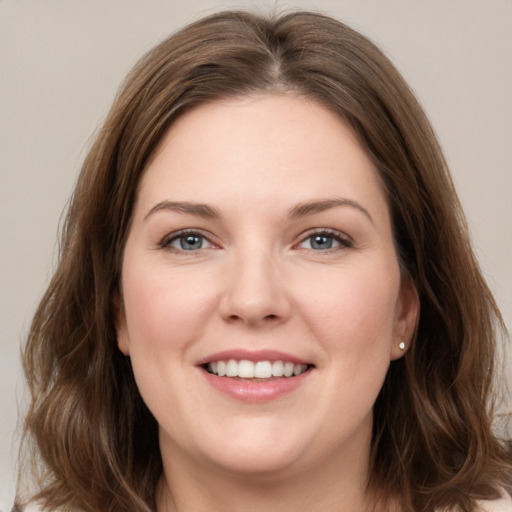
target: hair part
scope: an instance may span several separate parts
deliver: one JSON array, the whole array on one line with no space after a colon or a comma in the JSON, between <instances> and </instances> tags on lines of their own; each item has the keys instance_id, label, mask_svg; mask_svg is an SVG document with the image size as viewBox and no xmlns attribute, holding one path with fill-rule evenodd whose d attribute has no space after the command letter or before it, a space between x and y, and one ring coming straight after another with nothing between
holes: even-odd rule
<instances>
[{"instance_id":1,"label":"hair part","mask_svg":"<svg viewBox=\"0 0 512 512\"><path fill-rule=\"evenodd\" d=\"M387 195L398 256L404 273L413 280L421 303L421 315L410 351L401 359L392 363L374 410L374 429L369 489L380 504L397 498L405 511L476 510L476 499L498 497L501 488L510 485L511 457L492 431L494 358L497 334L505 326L472 252L464 217L437 139L421 107L393 65L368 39L341 23L323 15L304 12L266 18L243 12L225 12L197 21L152 49L129 74L83 165L62 233L58 268L35 315L24 352L24 367L32 398L25 424L26 440L35 442L33 458L42 466L36 498L52 510L154 511L155 488L162 471L156 422L139 395L129 360L117 348L113 301L119 290L123 253L140 180L161 139L178 116L199 105L218 100L263 93L296 94L315 100L338 114L350 126L378 170Z\"/></svg>"}]
</instances>

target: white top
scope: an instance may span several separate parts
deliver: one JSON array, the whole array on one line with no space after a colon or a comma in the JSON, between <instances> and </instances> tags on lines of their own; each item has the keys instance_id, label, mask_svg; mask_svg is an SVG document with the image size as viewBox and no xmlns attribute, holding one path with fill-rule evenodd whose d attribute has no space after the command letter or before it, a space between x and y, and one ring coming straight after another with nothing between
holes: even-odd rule
<instances>
[{"instance_id":1,"label":"white top","mask_svg":"<svg viewBox=\"0 0 512 512\"><path fill-rule=\"evenodd\" d=\"M512 499L507 493L502 499L493 501L483 501L479 502L481 507L484 512L512 512ZM36 504L30 504L25 507L24 512L44 512Z\"/></svg>"},{"instance_id":2,"label":"white top","mask_svg":"<svg viewBox=\"0 0 512 512\"><path fill-rule=\"evenodd\" d=\"M495 501L491 501L479 502L485 512L512 512L512 498L507 494L504 498Z\"/></svg>"}]
</instances>

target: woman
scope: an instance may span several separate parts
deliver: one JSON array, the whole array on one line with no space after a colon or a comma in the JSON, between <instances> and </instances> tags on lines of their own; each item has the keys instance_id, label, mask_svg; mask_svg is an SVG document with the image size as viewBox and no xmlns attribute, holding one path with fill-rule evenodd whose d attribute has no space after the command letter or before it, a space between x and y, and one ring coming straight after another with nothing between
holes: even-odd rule
<instances>
[{"instance_id":1,"label":"woman","mask_svg":"<svg viewBox=\"0 0 512 512\"><path fill-rule=\"evenodd\" d=\"M25 351L24 364L33 399L26 421L27 440L33 439L33 460L41 460L39 491L33 498L46 510L177 511L344 510L415 511L512 509L508 494L512 464L508 445L492 434L494 350L503 323L470 248L464 221L442 154L427 119L397 71L373 44L338 21L317 14L297 13L271 19L228 11L190 25L152 50L129 75L84 165L65 224L59 267L36 314Z\"/></svg>"}]
</instances>

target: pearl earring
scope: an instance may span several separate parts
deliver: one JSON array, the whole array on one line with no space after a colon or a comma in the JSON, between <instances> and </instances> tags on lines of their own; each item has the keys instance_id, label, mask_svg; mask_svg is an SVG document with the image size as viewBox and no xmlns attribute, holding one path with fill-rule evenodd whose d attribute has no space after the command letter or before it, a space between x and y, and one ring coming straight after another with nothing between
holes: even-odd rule
<instances>
[{"instance_id":1,"label":"pearl earring","mask_svg":"<svg viewBox=\"0 0 512 512\"><path fill-rule=\"evenodd\" d=\"M401 350L405 350L405 341L404 343L403 341L399 343L399 347Z\"/></svg>"}]
</instances>

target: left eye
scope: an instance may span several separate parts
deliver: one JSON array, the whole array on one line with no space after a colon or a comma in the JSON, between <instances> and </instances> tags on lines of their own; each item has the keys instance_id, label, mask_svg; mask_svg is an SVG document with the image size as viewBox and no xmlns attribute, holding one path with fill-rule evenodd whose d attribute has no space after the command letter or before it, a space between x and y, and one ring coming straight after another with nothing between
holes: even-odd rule
<instances>
[{"instance_id":1,"label":"left eye","mask_svg":"<svg viewBox=\"0 0 512 512\"><path fill-rule=\"evenodd\" d=\"M170 248L181 251L195 251L209 247L212 245L203 235L196 233L182 233L171 238L165 245Z\"/></svg>"},{"instance_id":2,"label":"left eye","mask_svg":"<svg viewBox=\"0 0 512 512\"><path fill-rule=\"evenodd\" d=\"M349 245L348 241L346 241L339 236L333 234L327 233L315 233L317 234L310 235L299 244L298 247L318 251L324 251L332 249L336 249L342 247L348 247Z\"/></svg>"}]
</instances>

